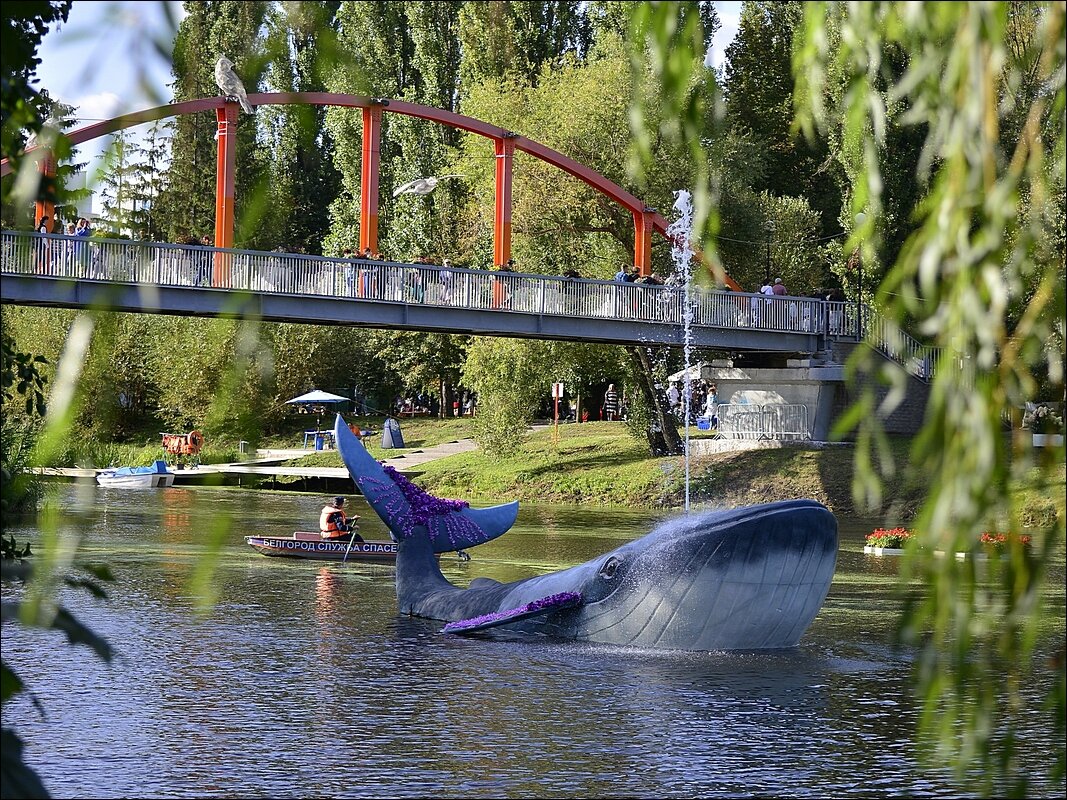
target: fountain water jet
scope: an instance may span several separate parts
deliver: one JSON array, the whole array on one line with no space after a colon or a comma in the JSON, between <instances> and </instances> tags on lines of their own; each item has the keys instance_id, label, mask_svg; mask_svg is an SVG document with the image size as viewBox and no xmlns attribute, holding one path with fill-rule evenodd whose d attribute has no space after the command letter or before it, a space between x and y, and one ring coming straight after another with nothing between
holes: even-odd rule
<instances>
[{"instance_id":1,"label":"fountain water jet","mask_svg":"<svg viewBox=\"0 0 1067 800\"><path fill-rule=\"evenodd\" d=\"M667 235L672 243L672 257L675 263L675 273L683 287L682 309L683 339L684 352L683 395L685 478L685 500L684 509L687 514L690 509L690 436L689 427L691 396L691 382L690 365L692 349L692 312L691 291L693 250L691 240L693 221L693 208L691 194L685 190L678 190L674 193L676 198L674 207L679 216L667 229Z\"/></svg>"}]
</instances>

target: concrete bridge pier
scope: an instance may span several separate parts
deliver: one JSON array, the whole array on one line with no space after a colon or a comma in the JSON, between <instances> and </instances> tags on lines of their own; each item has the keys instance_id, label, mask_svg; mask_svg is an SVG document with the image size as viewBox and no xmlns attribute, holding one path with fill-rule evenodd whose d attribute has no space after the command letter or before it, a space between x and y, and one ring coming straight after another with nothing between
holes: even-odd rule
<instances>
[{"instance_id":1,"label":"concrete bridge pier","mask_svg":"<svg viewBox=\"0 0 1067 800\"><path fill-rule=\"evenodd\" d=\"M819 442L829 441L833 424L854 400L859 387L846 385L843 358L830 360L823 353L819 357L786 359L784 367L736 365L733 360L716 360L701 367L700 377L706 382L716 384L720 404L729 404L733 407L748 405L765 410L800 405L806 407L806 431L799 435L796 431L780 438L806 438ZM929 385L909 374L907 378L907 390L903 401L883 422L888 433L915 434L922 425ZM878 386L875 393L880 402L887 395L888 387ZM771 435L759 437L772 439L780 437ZM903 371L903 367L892 365Z\"/></svg>"}]
</instances>

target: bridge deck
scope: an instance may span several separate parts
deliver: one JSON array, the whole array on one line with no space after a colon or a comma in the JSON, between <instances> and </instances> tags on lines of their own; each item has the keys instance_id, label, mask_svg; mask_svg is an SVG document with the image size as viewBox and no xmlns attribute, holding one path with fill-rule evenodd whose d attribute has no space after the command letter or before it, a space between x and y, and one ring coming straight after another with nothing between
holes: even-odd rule
<instances>
[{"instance_id":1,"label":"bridge deck","mask_svg":"<svg viewBox=\"0 0 1067 800\"><path fill-rule=\"evenodd\" d=\"M3 231L0 302L72 308L109 308L118 311L218 317L252 316L269 321L356 326L621 344L684 345L683 317L689 313L693 347L809 354L825 350L828 337L859 341L857 304L798 297L777 297L693 288L687 300L682 288L422 265L95 239Z\"/></svg>"}]
</instances>

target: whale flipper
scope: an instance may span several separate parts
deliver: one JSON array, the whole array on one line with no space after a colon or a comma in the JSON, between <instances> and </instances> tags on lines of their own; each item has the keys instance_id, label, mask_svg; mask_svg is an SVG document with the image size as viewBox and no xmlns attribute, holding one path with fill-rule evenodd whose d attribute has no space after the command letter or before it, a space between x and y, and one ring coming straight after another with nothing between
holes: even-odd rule
<instances>
[{"instance_id":1,"label":"whale flipper","mask_svg":"<svg viewBox=\"0 0 1067 800\"><path fill-rule=\"evenodd\" d=\"M509 530L517 518L518 501L482 509L470 508L466 502L436 498L420 489L391 467L385 467L370 455L344 422L341 416L337 414L334 431L338 451L357 487L370 505L388 527L395 540L410 538L418 532L429 536L435 553L463 550L494 539Z\"/></svg>"},{"instance_id":2,"label":"whale flipper","mask_svg":"<svg viewBox=\"0 0 1067 800\"><path fill-rule=\"evenodd\" d=\"M563 592L543 597L518 607L446 624L441 632L465 635L481 631L532 617L544 615L564 609L574 607L581 603L581 594L574 592Z\"/></svg>"}]
</instances>

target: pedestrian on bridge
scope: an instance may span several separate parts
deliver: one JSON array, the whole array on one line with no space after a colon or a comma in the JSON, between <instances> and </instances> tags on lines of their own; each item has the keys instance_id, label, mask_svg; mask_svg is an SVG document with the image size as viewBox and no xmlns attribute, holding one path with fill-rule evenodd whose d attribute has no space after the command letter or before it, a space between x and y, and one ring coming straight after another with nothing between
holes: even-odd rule
<instances>
[{"instance_id":1,"label":"pedestrian on bridge","mask_svg":"<svg viewBox=\"0 0 1067 800\"><path fill-rule=\"evenodd\" d=\"M510 279L495 274L492 280L492 308L497 309L511 309L512 294L509 285ZM499 266L497 271L503 273L513 272L512 266L513 261L509 260L506 264Z\"/></svg>"},{"instance_id":2,"label":"pedestrian on bridge","mask_svg":"<svg viewBox=\"0 0 1067 800\"><path fill-rule=\"evenodd\" d=\"M50 241L46 238L41 238L36 244L37 266L38 270L43 274L47 275L50 271ZM42 216L36 227L36 232L44 237L51 232L51 221L49 216Z\"/></svg>"},{"instance_id":3,"label":"pedestrian on bridge","mask_svg":"<svg viewBox=\"0 0 1067 800\"><path fill-rule=\"evenodd\" d=\"M212 285L213 259L213 254L205 250L195 252L196 265L195 286L208 286ZM199 244L203 247L213 247L214 243L211 236L206 233L201 239ZM192 243L196 243L194 238Z\"/></svg>"},{"instance_id":4,"label":"pedestrian on bridge","mask_svg":"<svg viewBox=\"0 0 1067 800\"><path fill-rule=\"evenodd\" d=\"M451 264L449 259L443 259L442 268L439 273L440 301L443 305L451 303L452 289L452 284L454 275L451 269Z\"/></svg>"},{"instance_id":5,"label":"pedestrian on bridge","mask_svg":"<svg viewBox=\"0 0 1067 800\"><path fill-rule=\"evenodd\" d=\"M82 217L77 220L74 235L79 239L74 246L74 253L80 267L85 268L88 266L89 246L85 240L91 236L91 230L89 222L86 218Z\"/></svg>"}]
</instances>

